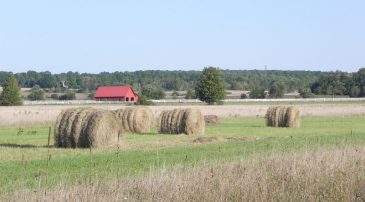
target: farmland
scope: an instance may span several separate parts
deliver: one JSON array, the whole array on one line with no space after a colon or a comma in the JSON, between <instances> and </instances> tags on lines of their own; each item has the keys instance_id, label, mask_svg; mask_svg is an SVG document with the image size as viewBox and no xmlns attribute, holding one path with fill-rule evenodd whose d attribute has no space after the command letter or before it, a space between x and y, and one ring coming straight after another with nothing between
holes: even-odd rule
<instances>
[{"instance_id":1,"label":"farmland","mask_svg":"<svg viewBox=\"0 0 365 202\"><path fill-rule=\"evenodd\" d=\"M338 199L354 199L365 173L364 168L365 122L365 106L361 103L355 104L320 104L299 106L303 115L301 127L296 129L266 127L263 116L268 106L264 105L202 106L191 106L201 109L204 114L217 114L220 118L220 124L208 125L204 136L166 135L158 133L155 126L150 134L125 134L121 141L120 147L105 149L60 149L47 146L49 129L58 113L68 106L26 107L12 107L2 108L0 136L0 172L3 176L0 180L0 196L5 200L59 200L68 199L117 201L126 198L133 201L146 200L201 200L205 199L216 200L254 198L261 200L276 198L284 200L294 196L299 199L299 192L304 194L301 199L327 199L332 196ZM182 106L153 106L152 111L157 114L166 109L177 108ZM121 106L101 106L107 109L116 109ZM203 181L210 181L209 186L205 186ZM179 194L179 189L184 190L184 194ZM96 191L98 195L87 195ZM304 184L314 184L312 188ZM206 192L216 193L208 196ZM53 136L49 145L53 145ZM274 183L280 183L277 189ZM316 181L320 176L322 180Z\"/></svg>"}]
</instances>

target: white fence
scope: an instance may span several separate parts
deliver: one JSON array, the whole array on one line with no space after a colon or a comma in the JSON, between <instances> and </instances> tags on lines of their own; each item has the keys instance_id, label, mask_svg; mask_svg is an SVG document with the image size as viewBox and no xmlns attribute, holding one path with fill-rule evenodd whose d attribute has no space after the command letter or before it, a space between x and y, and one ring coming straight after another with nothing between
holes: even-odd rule
<instances>
[{"instance_id":1,"label":"white fence","mask_svg":"<svg viewBox=\"0 0 365 202\"><path fill-rule=\"evenodd\" d=\"M298 98L294 99L226 99L222 102L229 103L248 103L263 102L261 103L268 102L348 102L361 101L365 101L365 98ZM55 100L46 100L44 101L24 101L24 105L84 105L107 104L133 104L133 102L115 101L105 101L83 100L67 100L63 101ZM151 100L155 103L201 103L201 101L196 99L165 99L161 100Z\"/></svg>"}]
</instances>

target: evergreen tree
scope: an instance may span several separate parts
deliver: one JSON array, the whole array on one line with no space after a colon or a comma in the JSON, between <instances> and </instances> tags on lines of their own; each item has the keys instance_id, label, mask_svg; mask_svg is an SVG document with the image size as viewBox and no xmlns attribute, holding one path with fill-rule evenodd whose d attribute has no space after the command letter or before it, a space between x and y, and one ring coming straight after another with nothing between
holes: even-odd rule
<instances>
[{"instance_id":1,"label":"evergreen tree","mask_svg":"<svg viewBox=\"0 0 365 202\"><path fill-rule=\"evenodd\" d=\"M210 67L206 67L203 71L199 77L195 88L196 95L200 100L205 102L209 104L213 104L223 99L224 99L225 93L225 85L220 72L218 68Z\"/></svg>"},{"instance_id":2,"label":"evergreen tree","mask_svg":"<svg viewBox=\"0 0 365 202\"><path fill-rule=\"evenodd\" d=\"M18 86L17 82L14 76L15 75L9 74L5 81L5 82L2 87L3 87L3 90L0 96L0 101L1 105L8 106L22 105L22 101L20 95L20 90Z\"/></svg>"}]
</instances>

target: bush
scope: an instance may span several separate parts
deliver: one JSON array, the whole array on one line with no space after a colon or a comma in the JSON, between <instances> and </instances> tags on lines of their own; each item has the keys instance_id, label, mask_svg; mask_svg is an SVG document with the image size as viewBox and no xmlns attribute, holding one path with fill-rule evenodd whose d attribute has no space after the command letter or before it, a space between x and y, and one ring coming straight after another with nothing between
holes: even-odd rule
<instances>
[{"instance_id":1,"label":"bush","mask_svg":"<svg viewBox=\"0 0 365 202\"><path fill-rule=\"evenodd\" d=\"M95 93L92 93L88 94L88 99L93 100L95 99Z\"/></svg>"},{"instance_id":2,"label":"bush","mask_svg":"<svg viewBox=\"0 0 365 202\"><path fill-rule=\"evenodd\" d=\"M75 100L76 98L75 93L71 92L69 92L63 95L59 96L59 100Z\"/></svg>"},{"instance_id":3,"label":"bush","mask_svg":"<svg viewBox=\"0 0 365 202\"><path fill-rule=\"evenodd\" d=\"M194 90L188 90L186 95L185 98L186 99L196 99L196 95Z\"/></svg>"},{"instance_id":4,"label":"bush","mask_svg":"<svg viewBox=\"0 0 365 202\"><path fill-rule=\"evenodd\" d=\"M248 95L246 93L242 93L240 97L242 99L248 99Z\"/></svg>"},{"instance_id":5,"label":"bush","mask_svg":"<svg viewBox=\"0 0 365 202\"><path fill-rule=\"evenodd\" d=\"M137 100L136 105L154 105L154 103L145 96L144 95L140 95L138 101Z\"/></svg>"},{"instance_id":6,"label":"bush","mask_svg":"<svg viewBox=\"0 0 365 202\"><path fill-rule=\"evenodd\" d=\"M302 98L313 98L314 96L314 95L311 91L311 89L307 88L309 89L299 89L299 93Z\"/></svg>"},{"instance_id":7,"label":"bush","mask_svg":"<svg viewBox=\"0 0 365 202\"><path fill-rule=\"evenodd\" d=\"M50 97L55 100L58 100L59 98L58 94L51 94L51 96Z\"/></svg>"},{"instance_id":8,"label":"bush","mask_svg":"<svg viewBox=\"0 0 365 202\"><path fill-rule=\"evenodd\" d=\"M28 99L33 101L36 100L45 100L44 91L37 85L35 85L32 89L30 94L27 97Z\"/></svg>"}]
</instances>

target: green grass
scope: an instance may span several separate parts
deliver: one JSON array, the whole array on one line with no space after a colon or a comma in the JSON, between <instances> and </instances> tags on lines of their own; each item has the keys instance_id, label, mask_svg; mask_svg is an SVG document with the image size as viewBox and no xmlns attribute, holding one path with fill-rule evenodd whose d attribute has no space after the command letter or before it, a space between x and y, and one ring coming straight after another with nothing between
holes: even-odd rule
<instances>
[{"instance_id":1,"label":"green grass","mask_svg":"<svg viewBox=\"0 0 365 202\"><path fill-rule=\"evenodd\" d=\"M179 165L190 166L205 162L212 163L219 161L232 161L272 152L278 152L287 153L302 150L314 149L322 147L339 147L347 145L354 145L365 144L365 117L348 117L344 118L305 118L302 122L302 127L298 129L276 128L265 127L264 119L230 119L222 120L221 124L206 127L206 136L219 137L223 140L206 144L197 144L192 142L197 136L179 136L155 134L145 135L129 134L124 137L122 147L119 153L116 149L102 150L76 149L67 149L47 148L48 128L30 128L24 129L23 133L19 133L19 129L0 129L0 172L2 176L0 180L0 194L11 192L23 189L36 189L48 186L60 186L87 182L129 177L142 174L154 169L165 168L169 169ZM256 141L225 140L226 137L255 137ZM47 167L48 151L52 157Z\"/></svg>"}]
</instances>

